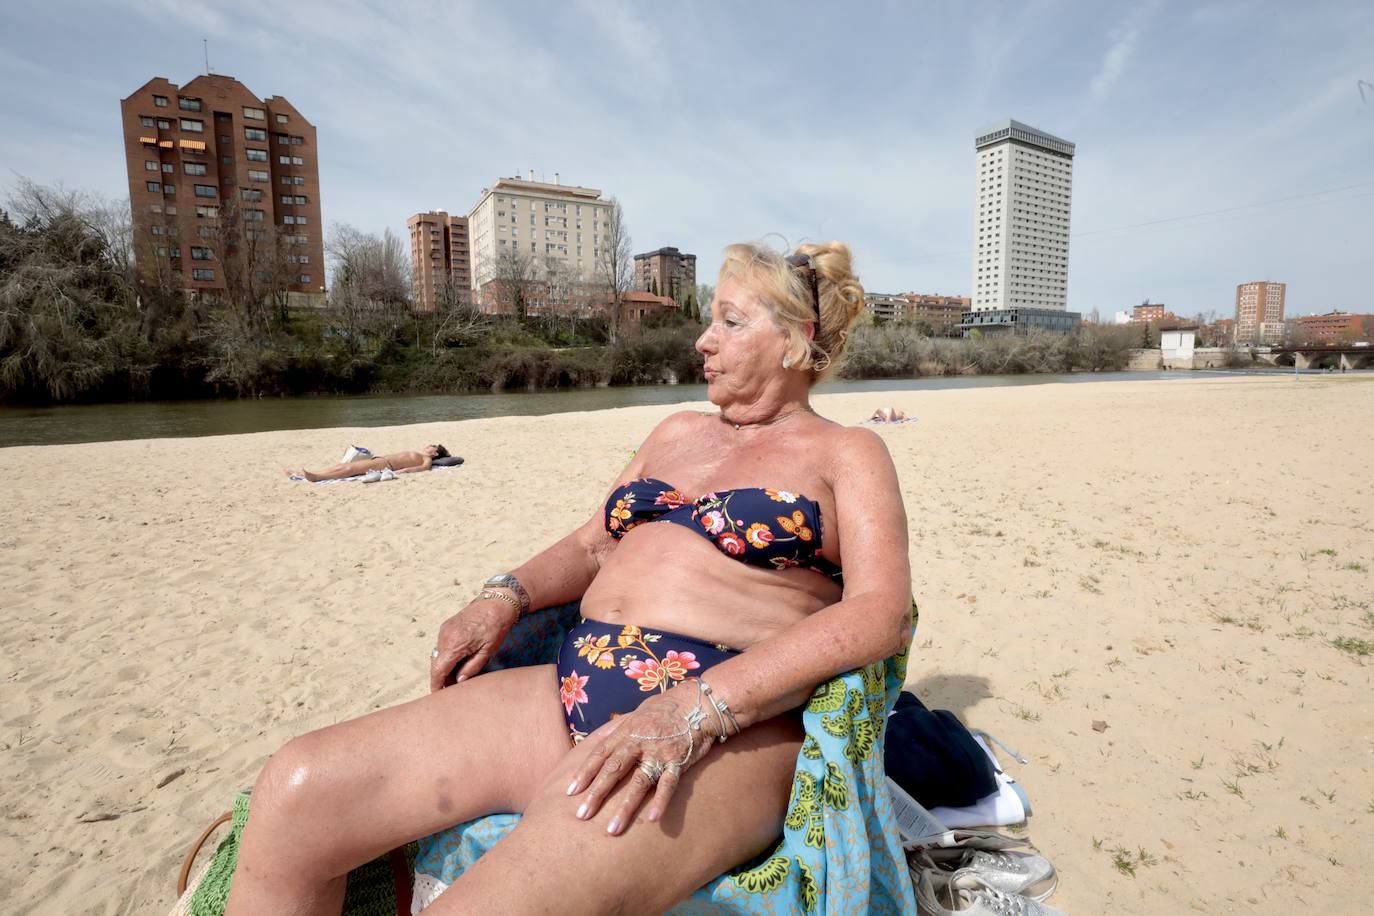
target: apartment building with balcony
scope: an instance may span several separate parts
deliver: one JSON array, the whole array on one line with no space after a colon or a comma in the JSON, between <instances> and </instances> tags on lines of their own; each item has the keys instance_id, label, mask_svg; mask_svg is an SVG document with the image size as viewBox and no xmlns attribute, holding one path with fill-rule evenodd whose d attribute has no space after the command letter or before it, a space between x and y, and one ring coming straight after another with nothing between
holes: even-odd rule
<instances>
[{"instance_id":1,"label":"apartment building with balcony","mask_svg":"<svg viewBox=\"0 0 1374 916\"><path fill-rule=\"evenodd\" d=\"M1284 313L1286 293L1286 283L1265 280L1243 283L1237 286L1235 312L1235 342L1242 344L1274 345L1282 342L1285 332Z\"/></svg>"},{"instance_id":2,"label":"apartment building with balcony","mask_svg":"<svg viewBox=\"0 0 1374 916\"><path fill-rule=\"evenodd\" d=\"M285 97L259 98L232 76L200 75L182 87L156 76L120 102L137 267L179 288L200 293L226 290L228 283L252 289L278 288L303 304L321 304L326 287L316 129Z\"/></svg>"},{"instance_id":3,"label":"apartment building with balcony","mask_svg":"<svg viewBox=\"0 0 1374 916\"><path fill-rule=\"evenodd\" d=\"M471 302L470 248L467 217L451 215L444 211L434 210L427 213L417 213L407 220L411 246L413 306L418 311L431 312L451 294L454 298L451 304Z\"/></svg>"},{"instance_id":4,"label":"apartment building with balcony","mask_svg":"<svg viewBox=\"0 0 1374 916\"><path fill-rule=\"evenodd\" d=\"M471 284L475 297L486 309L492 297L481 296L481 290L502 277L499 266L503 256L527 261L535 277L545 278L551 273L561 273L573 284L594 280L608 229L611 201L603 199L599 189L561 184L557 172L552 183L536 181L531 171L528 178L502 178L481 192L479 199L467 216L471 247Z\"/></svg>"},{"instance_id":5,"label":"apartment building with balcony","mask_svg":"<svg viewBox=\"0 0 1374 916\"><path fill-rule=\"evenodd\" d=\"M667 297L681 303L686 301L689 294L694 294L696 287L696 255L681 252L677 247L666 246L654 251L634 255L635 287L640 290Z\"/></svg>"}]
</instances>

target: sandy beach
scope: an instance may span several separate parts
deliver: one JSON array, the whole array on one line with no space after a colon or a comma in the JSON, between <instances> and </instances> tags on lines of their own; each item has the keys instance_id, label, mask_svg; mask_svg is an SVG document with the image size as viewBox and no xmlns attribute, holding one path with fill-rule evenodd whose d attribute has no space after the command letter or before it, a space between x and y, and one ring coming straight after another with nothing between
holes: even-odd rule
<instances>
[{"instance_id":1,"label":"sandy beach","mask_svg":"<svg viewBox=\"0 0 1374 916\"><path fill-rule=\"evenodd\" d=\"M881 431L897 463L910 523L913 586L922 612L908 683L930 707L948 708L1026 755L1029 765L1003 760L1027 788L1035 809L1028 833L1062 873L1053 904L1071 913L1364 913L1374 892L1374 708L1368 643L1374 640L1374 378L1282 376L1068 384L818 397L819 412L851 424L888 402L920 420ZM0 909L12 913L161 913L172 905L176 870L192 838L252 780L268 753L294 734L423 693L434 631L490 574L510 567L588 517L631 451L672 407L639 408L362 430L342 429L0 449L4 613L0 617ZM330 464L350 441L387 451L441 440L467 465L374 485L288 483L281 467Z\"/></svg>"}]
</instances>

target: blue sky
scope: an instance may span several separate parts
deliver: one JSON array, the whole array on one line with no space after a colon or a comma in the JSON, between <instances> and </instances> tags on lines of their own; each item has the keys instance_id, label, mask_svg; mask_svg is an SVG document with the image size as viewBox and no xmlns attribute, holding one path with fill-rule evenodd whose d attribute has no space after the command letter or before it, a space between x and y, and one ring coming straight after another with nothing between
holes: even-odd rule
<instances>
[{"instance_id":1,"label":"blue sky","mask_svg":"<svg viewBox=\"0 0 1374 916\"><path fill-rule=\"evenodd\" d=\"M1263 278L1287 281L1290 314L1374 308L1374 8L1368 3L1175 3L1008 2L660 4L581 0L559 3L180 2L74 3L8 4L0 31L0 186L17 175L121 197L127 195L117 102L155 74L184 84L203 69L201 37L209 38L211 69L237 77L257 94L287 96L319 129L324 220L403 233L406 216L432 207L465 213L491 181L520 171L603 189L622 201L637 252L671 244L697 254L700 275L710 281L728 242L774 234L790 242L840 237L854 245L860 276L870 290L969 293L975 131L1010 116L1077 143L1069 288L1070 308L1107 315L1149 297L1183 313L1232 311L1236 283Z\"/></svg>"}]
</instances>

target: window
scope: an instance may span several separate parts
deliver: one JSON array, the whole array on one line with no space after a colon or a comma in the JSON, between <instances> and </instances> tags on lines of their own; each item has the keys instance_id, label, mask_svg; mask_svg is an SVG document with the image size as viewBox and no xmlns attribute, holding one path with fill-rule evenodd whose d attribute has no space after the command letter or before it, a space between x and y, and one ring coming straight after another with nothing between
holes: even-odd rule
<instances>
[{"instance_id":1,"label":"window","mask_svg":"<svg viewBox=\"0 0 1374 916\"><path fill-rule=\"evenodd\" d=\"M311 282L311 274L300 274L299 277L299 283L303 284L307 284Z\"/></svg>"},{"instance_id":2,"label":"window","mask_svg":"<svg viewBox=\"0 0 1374 916\"><path fill-rule=\"evenodd\" d=\"M307 222L307 217L303 215L297 215L296 218L296 225L305 225Z\"/></svg>"},{"instance_id":3,"label":"window","mask_svg":"<svg viewBox=\"0 0 1374 916\"><path fill-rule=\"evenodd\" d=\"M169 174L174 173L175 169L173 163L163 163L161 166L161 172Z\"/></svg>"},{"instance_id":4,"label":"window","mask_svg":"<svg viewBox=\"0 0 1374 916\"><path fill-rule=\"evenodd\" d=\"M192 272L193 279L199 281L214 281L214 270L205 268L194 268Z\"/></svg>"},{"instance_id":5,"label":"window","mask_svg":"<svg viewBox=\"0 0 1374 916\"><path fill-rule=\"evenodd\" d=\"M255 189L240 189L240 197L242 201L257 202L262 200L262 191Z\"/></svg>"},{"instance_id":6,"label":"window","mask_svg":"<svg viewBox=\"0 0 1374 916\"><path fill-rule=\"evenodd\" d=\"M299 255L298 259L299 263L304 264L308 264L310 261L309 255Z\"/></svg>"},{"instance_id":7,"label":"window","mask_svg":"<svg viewBox=\"0 0 1374 916\"><path fill-rule=\"evenodd\" d=\"M250 148L245 151L248 161L267 162L268 158L265 150L255 149Z\"/></svg>"},{"instance_id":8,"label":"window","mask_svg":"<svg viewBox=\"0 0 1374 916\"><path fill-rule=\"evenodd\" d=\"M298 156L291 156L291 164L295 166L303 166L303 158Z\"/></svg>"},{"instance_id":9,"label":"window","mask_svg":"<svg viewBox=\"0 0 1374 916\"><path fill-rule=\"evenodd\" d=\"M288 135L280 133L275 134L276 142L280 145L288 145L289 141Z\"/></svg>"},{"instance_id":10,"label":"window","mask_svg":"<svg viewBox=\"0 0 1374 916\"><path fill-rule=\"evenodd\" d=\"M194 192L196 197L207 198L212 198L217 196L217 190L215 186L211 185L204 185L198 184L194 186Z\"/></svg>"},{"instance_id":11,"label":"window","mask_svg":"<svg viewBox=\"0 0 1374 916\"><path fill-rule=\"evenodd\" d=\"M280 183L284 185L290 185L292 182L291 177L283 174L280 178Z\"/></svg>"},{"instance_id":12,"label":"window","mask_svg":"<svg viewBox=\"0 0 1374 916\"><path fill-rule=\"evenodd\" d=\"M145 160L145 170L156 172L160 170L159 162L151 160Z\"/></svg>"},{"instance_id":13,"label":"window","mask_svg":"<svg viewBox=\"0 0 1374 916\"><path fill-rule=\"evenodd\" d=\"M155 119L149 116L141 116L140 120L141 126L148 128L153 128L155 125Z\"/></svg>"},{"instance_id":14,"label":"window","mask_svg":"<svg viewBox=\"0 0 1374 916\"><path fill-rule=\"evenodd\" d=\"M280 200L282 204L287 205L294 205L294 197L291 195L281 195Z\"/></svg>"},{"instance_id":15,"label":"window","mask_svg":"<svg viewBox=\"0 0 1374 916\"><path fill-rule=\"evenodd\" d=\"M279 155L278 159L279 165L289 165L291 161L291 157L288 155Z\"/></svg>"},{"instance_id":16,"label":"window","mask_svg":"<svg viewBox=\"0 0 1374 916\"><path fill-rule=\"evenodd\" d=\"M164 213L162 204L152 204L148 206L148 210L150 213L159 214Z\"/></svg>"},{"instance_id":17,"label":"window","mask_svg":"<svg viewBox=\"0 0 1374 916\"><path fill-rule=\"evenodd\" d=\"M205 247L196 247L194 246L190 248L192 260L212 260L213 258L210 248Z\"/></svg>"},{"instance_id":18,"label":"window","mask_svg":"<svg viewBox=\"0 0 1374 916\"><path fill-rule=\"evenodd\" d=\"M154 103L156 107L168 107L169 102L167 97L159 95L153 95Z\"/></svg>"},{"instance_id":19,"label":"window","mask_svg":"<svg viewBox=\"0 0 1374 916\"><path fill-rule=\"evenodd\" d=\"M293 176L290 182L294 185L304 185L304 178L301 176Z\"/></svg>"},{"instance_id":20,"label":"window","mask_svg":"<svg viewBox=\"0 0 1374 916\"><path fill-rule=\"evenodd\" d=\"M233 165L233 160L232 156L226 155L221 155L221 161L223 165Z\"/></svg>"},{"instance_id":21,"label":"window","mask_svg":"<svg viewBox=\"0 0 1374 916\"><path fill-rule=\"evenodd\" d=\"M294 203L297 205L304 205L308 202L306 196L302 195L298 195L294 197Z\"/></svg>"},{"instance_id":22,"label":"window","mask_svg":"<svg viewBox=\"0 0 1374 916\"><path fill-rule=\"evenodd\" d=\"M157 193L161 191L161 186L159 182L153 181L148 181L146 184L146 189L150 192Z\"/></svg>"},{"instance_id":23,"label":"window","mask_svg":"<svg viewBox=\"0 0 1374 916\"><path fill-rule=\"evenodd\" d=\"M245 221L254 221L261 222L264 218L264 211L255 209L243 210L243 217Z\"/></svg>"},{"instance_id":24,"label":"window","mask_svg":"<svg viewBox=\"0 0 1374 916\"><path fill-rule=\"evenodd\" d=\"M245 139L251 141L267 142L266 132L261 129L246 127L244 129Z\"/></svg>"},{"instance_id":25,"label":"window","mask_svg":"<svg viewBox=\"0 0 1374 916\"><path fill-rule=\"evenodd\" d=\"M282 221L284 225L295 225L295 217L290 215L284 216Z\"/></svg>"},{"instance_id":26,"label":"window","mask_svg":"<svg viewBox=\"0 0 1374 916\"><path fill-rule=\"evenodd\" d=\"M294 135L290 137L290 141L291 145L303 145L303 138L299 136L294 136Z\"/></svg>"},{"instance_id":27,"label":"window","mask_svg":"<svg viewBox=\"0 0 1374 916\"><path fill-rule=\"evenodd\" d=\"M182 118L180 121L180 126L182 130L190 132L203 132L204 126L202 120Z\"/></svg>"},{"instance_id":28,"label":"window","mask_svg":"<svg viewBox=\"0 0 1374 916\"><path fill-rule=\"evenodd\" d=\"M200 112L203 108L200 100L191 98L179 97L178 101L180 109L185 111Z\"/></svg>"},{"instance_id":29,"label":"window","mask_svg":"<svg viewBox=\"0 0 1374 916\"><path fill-rule=\"evenodd\" d=\"M205 176L207 173L207 168L205 164L201 163L184 162L183 165L184 174L192 176Z\"/></svg>"},{"instance_id":30,"label":"window","mask_svg":"<svg viewBox=\"0 0 1374 916\"><path fill-rule=\"evenodd\" d=\"M232 140L231 136L226 134L221 134L219 140L222 145L226 145L231 144Z\"/></svg>"},{"instance_id":31,"label":"window","mask_svg":"<svg viewBox=\"0 0 1374 916\"><path fill-rule=\"evenodd\" d=\"M168 215L176 215L178 209L173 205L168 204L165 208L165 213ZM175 232L170 233L175 235Z\"/></svg>"},{"instance_id":32,"label":"window","mask_svg":"<svg viewBox=\"0 0 1374 916\"><path fill-rule=\"evenodd\" d=\"M218 218L218 211L217 207L207 206L196 206L196 216L199 218Z\"/></svg>"},{"instance_id":33,"label":"window","mask_svg":"<svg viewBox=\"0 0 1374 916\"><path fill-rule=\"evenodd\" d=\"M276 123L281 124L287 124L289 119L287 115L283 114L276 114L275 119Z\"/></svg>"},{"instance_id":34,"label":"window","mask_svg":"<svg viewBox=\"0 0 1374 916\"><path fill-rule=\"evenodd\" d=\"M170 130L172 125L170 120L158 118L156 121L157 128L163 130Z\"/></svg>"},{"instance_id":35,"label":"window","mask_svg":"<svg viewBox=\"0 0 1374 916\"><path fill-rule=\"evenodd\" d=\"M164 230L162 226L156 225L152 225L150 229L151 234L155 236L160 236L164 234Z\"/></svg>"},{"instance_id":36,"label":"window","mask_svg":"<svg viewBox=\"0 0 1374 916\"><path fill-rule=\"evenodd\" d=\"M180 258L181 254L179 246L173 246L170 251L170 257L175 258Z\"/></svg>"},{"instance_id":37,"label":"window","mask_svg":"<svg viewBox=\"0 0 1374 916\"><path fill-rule=\"evenodd\" d=\"M249 169L248 174L249 180L253 181L266 182L270 180L268 172L264 170L253 169Z\"/></svg>"},{"instance_id":38,"label":"window","mask_svg":"<svg viewBox=\"0 0 1374 916\"><path fill-rule=\"evenodd\" d=\"M221 178L222 183L226 186L233 186L235 183L235 178L231 175L226 175Z\"/></svg>"},{"instance_id":39,"label":"window","mask_svg":"<svg viewBox=\"0 0 1374 916\"><path fill-rule=\"evenodd\" d=\"M246 107L246 105L243 109L243 118L261 121L265 121L265 113L262 108Z\"/></svg>"}]
</instances>

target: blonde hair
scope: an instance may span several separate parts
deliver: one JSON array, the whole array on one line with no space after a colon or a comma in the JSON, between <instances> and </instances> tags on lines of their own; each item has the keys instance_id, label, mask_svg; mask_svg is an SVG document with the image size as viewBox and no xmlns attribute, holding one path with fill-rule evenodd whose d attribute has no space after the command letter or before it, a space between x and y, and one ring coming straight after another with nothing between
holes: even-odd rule
<instances>
[{"instance_id":1,"label":"blonde hair","mask_svg":"<svg viewBox=\"0 0 1374 916\"><path fill-rule=\"evenodd\" d=\"M783 255L759 242L732 244L724 250L718 283L734 277L749 286L770 310L774 324L787 335L789 340L784 364L790 368L810 371L813 384L823 379L839 365L848 339L849 329L864 307L864 289L852 271L852 251L845 242L831 241L826 243L798 245L795 254L809 256L815 269L821 319L817 323L810 278L806 269L792 267ZM803 331L803 324L816 322L814 337L808 338Z\"/></svg>"}]
</instances>

